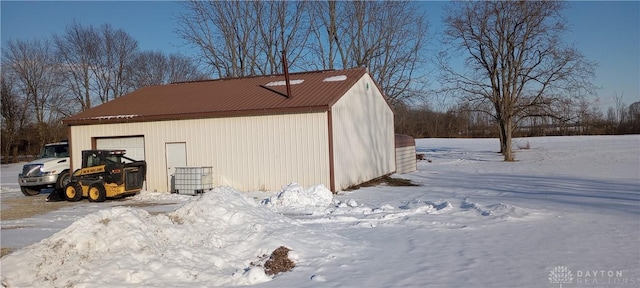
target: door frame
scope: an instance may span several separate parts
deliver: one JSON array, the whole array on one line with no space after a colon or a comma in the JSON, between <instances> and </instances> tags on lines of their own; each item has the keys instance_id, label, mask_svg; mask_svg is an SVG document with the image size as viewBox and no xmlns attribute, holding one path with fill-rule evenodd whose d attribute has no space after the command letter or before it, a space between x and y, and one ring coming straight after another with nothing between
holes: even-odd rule
<instances>
[{"instance_id":1,"label":"door frame","mask_svg":"<svg viewBox=\"0 0 640 288\"><path fill-rule=\"evenodd\" d=\"M170 164L170 151L169 146L171 145L178 146L182 146L184 153L183 152L184 158L184 166L187 166L187 155L186 142L165 142L165 168L166 182L169 193L170 192L174 191L174 182L171 176L175 174L175 167L171 167Z\"/></svg>"}]
</instances>

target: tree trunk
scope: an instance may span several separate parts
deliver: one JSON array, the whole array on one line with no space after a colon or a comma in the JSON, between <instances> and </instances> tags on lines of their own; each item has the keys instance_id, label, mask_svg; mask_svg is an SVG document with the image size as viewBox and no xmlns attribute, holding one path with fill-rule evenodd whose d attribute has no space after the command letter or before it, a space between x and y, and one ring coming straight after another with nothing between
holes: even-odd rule
<instances>
[{"instance_id":1,"label":"tree trunk","mask_svg":"<svg viewBox=\"0 0 640 288\"><path fill-rule=\"evenodd\" d=\"M505 137L505 133L504 124L501 122L499 122L498 125L498 129L499 135L498 133L500 144L500 149L499 153L504 154L506 150L506 146L505 144L506 142Z\"/></svg>"},{"instance_id":2,"label":"tree trunk","mask_svg":"<svg viewBox=\"0 0 640 288\"><path fill-rule=\"evenodd\" d=\"M12 151L13 161L12 163L17 163L19 162L18 153L18 148L19 148L17 144L13 144L11 148Z\"/></svg>"},{"instance_id":3,"label":"tree trunk","mask_svg":"<svg viewBox=\"0 0 640 288\"><path fill-rule=\"evenodd\" d=\"M504 160L508 162L515 161L512 150L512 126L511 119L509 118L504 121L503 125L504 129L504 133L503 137L505 142L501 145L504 150L503 152Z\"/></svg>"},{"instance_id":4,"label":"tree trunk","mask_svg":"<svg viewBox=\"0 0 640 288\"><path fill-rule=\"evenodd\" d=\"M512 151L512 137L513 125L511 119L511 117L507 116L500 116L497 120L500 144L500 152L504 157L504 161L515 161Z\"/></svg>"}]
</instances>

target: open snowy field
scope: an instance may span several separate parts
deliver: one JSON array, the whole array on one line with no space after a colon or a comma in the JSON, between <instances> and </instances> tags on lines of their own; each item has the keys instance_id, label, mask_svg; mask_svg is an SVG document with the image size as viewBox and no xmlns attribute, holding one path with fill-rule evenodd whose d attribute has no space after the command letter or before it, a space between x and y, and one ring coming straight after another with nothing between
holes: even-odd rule
<instances>
[{"instance_id":1,"label":"open snowy field","mask_svg":"<svg viewBox=\"0 0 640 288\"><path fill-rule=\"evenodd\" d=\"M242 193L227 187L220 187L199 196L144 192L124 200L93 204L85 200L49 213L26 219L1 221L1 243L3 248L21 248L1 260L1 282L5 287L210 287L214 286L299 287L640 287L640 135L626 136L549 137L516 139L517 146L530 148L516 151L517 162L503 163L497 139L417 139L417 148L430 161L419 161L417 172L392 176L409 179L422 186L395 187L379 185L333 195L322 186L306 187L283 183L283 191ZM260 266L271 252L280 246L290 248L289 257L297 264L292 271L268 277ZM4 210L7 198L23 197L15 181L21 165L2 165L0 196Z\"/></svg>"}]
</instances>

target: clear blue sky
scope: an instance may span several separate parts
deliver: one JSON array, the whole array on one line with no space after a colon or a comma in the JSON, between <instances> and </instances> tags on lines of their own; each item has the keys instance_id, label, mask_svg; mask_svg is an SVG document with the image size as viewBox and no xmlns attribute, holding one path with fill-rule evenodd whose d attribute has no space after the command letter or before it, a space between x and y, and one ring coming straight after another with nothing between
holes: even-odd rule
<instances>
[{"instance_id":1,"label":"clear blue sky","mask_svg":"<svg viewBox=\"0 0 640 288\"><path fill-rule=\"evenodd\" d=\"M182 40L176 36L177 22L174 17L183 9L179 2L157 1L94 1L44 2L2 1L0 3L1 15L1 40L2 44L11 39L31 40L48 38L54 33L62 34L66 26L75 20L83 25L99 25L109 23L115 28L123 29L137 40L142 50L155 50L167 53L179 53L188 54L190 50L184 46ZM613 95L623 95L623 100L627 105L640 100L640 1L618 2L602 1L604 2L569 2L569 8L564 12L572 29L564 41L572 43L590 60L598 63L595 84L600 87L598 94L603 112L610 106L614 106ZM434 35L442 29L442 8L445 2L422 2Z\"/></svg>"}]
</instances>

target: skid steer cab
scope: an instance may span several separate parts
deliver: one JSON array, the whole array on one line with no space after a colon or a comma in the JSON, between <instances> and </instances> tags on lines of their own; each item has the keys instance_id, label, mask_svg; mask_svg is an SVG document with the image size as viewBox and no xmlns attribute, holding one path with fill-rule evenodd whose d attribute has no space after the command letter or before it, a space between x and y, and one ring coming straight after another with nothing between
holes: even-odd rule
<instances>
[{"instance_id":1,"label":"skid steer cab","mask_svg":"<svg viewBox=\"0 0 640 288\"><path fill-rule=\"evenodd\" d=\"M103 202L107 198L118 198L136 194L141 191L146 177L146 161L137 161L124 156L126 152L123 150L87 150L82 152L82 168L77 170L72 174L69 182L63 191L65 199L69 201L78 201L85 197L92 202Z\"/></svg>"}]
</instances>

